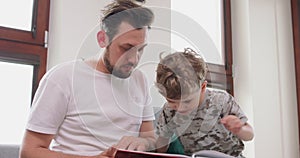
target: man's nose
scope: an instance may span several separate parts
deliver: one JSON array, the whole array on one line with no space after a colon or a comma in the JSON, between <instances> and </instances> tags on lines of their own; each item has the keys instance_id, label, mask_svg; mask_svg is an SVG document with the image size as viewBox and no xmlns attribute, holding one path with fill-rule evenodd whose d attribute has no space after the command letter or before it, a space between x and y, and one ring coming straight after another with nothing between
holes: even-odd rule
<instances>
[{"instance_id":1,"label":"man's nose","mask_svg":"<svg viewBox=\"0 0 300 158\"><path fill-rule=\"evenodd\" d=\"M134 49L135 50L131 50L128 54L127 58L128 62L135 64L137 64L138 63L140 58L140 54L138 50Z\"/></svg>"}]
</instances>

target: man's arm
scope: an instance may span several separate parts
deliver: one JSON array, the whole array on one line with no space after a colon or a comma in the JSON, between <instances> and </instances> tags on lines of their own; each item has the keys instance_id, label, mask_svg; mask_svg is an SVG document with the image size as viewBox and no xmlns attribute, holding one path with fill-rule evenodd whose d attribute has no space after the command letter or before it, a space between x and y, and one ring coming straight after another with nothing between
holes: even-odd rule
<instances>
[{"instance_id":1,"label":"man's arm","mask_svg":"<svg viewBox=\"0 0 300 158\"><path fill-rule=\"evenodd\" d=\"M147 141L149 145L147 149L145 150L152 151L150 150L155 150L156 146L155 144L156 142L155 134L154 130L154 126L153 121L143 121L140 129L140 137L145 138Z\"/></svg>"},{"instance_id":2,"label":"man's arm","mask_svg":"<svg viewBox=\"0 0 300 158\"><path fill-rule=\"evenodd\" d=\"M145 151L150 151L155 149L155 144L156 140L154 135L154 131L153 122L151 121L143 121L141 125L139 133L139 137L127 136L122 137L120 141L114 147L116 148L132 150Z\"/></svg>"},{"instance_id":3,"label":"man's arm","mask_svg":"<svg viewBox=\"0 0 300 158\"><path fill-rule=\"evenodd\" d=\"M158 137L156 144L156 149L157 147L156 151L160 153L164 153L167 152L169 145L169 139L162 137Z\"/></svg>"},{"instance_id":4,"label":"man's arm","mask_svg":"<svg viewBox=\"0 0 300 158\"><path fill-rule=\"evenodd\" d=\"M108 158L110 157L105 155L107 155L114 154L106 151L101 154L100 155L87 157L88 156L80 156L64 154L62 153L49 150L49 146L54 136L49 134L43 134L27 130L26 130L20 152L20 158Z\"/></svg>"}]
</instances>

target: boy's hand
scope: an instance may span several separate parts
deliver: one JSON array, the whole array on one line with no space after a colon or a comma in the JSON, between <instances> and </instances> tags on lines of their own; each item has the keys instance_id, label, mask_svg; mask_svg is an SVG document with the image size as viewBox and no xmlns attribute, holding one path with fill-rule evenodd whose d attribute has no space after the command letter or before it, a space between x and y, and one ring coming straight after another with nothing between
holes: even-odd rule
<instances>
[{"instance_id":1,"label":"boy's hand","mask_svg":"<svg viewBox=\"0 0 300 158\"><path fill-rule=\"evenodd\" d=\"M225 128L232 132L234 134L238 134L243 126L246 124L239 119L239 118L234 115L226 115L228 116L224 116L221 120L221 122L225 127Z\"/></svg>"}]
</instances>

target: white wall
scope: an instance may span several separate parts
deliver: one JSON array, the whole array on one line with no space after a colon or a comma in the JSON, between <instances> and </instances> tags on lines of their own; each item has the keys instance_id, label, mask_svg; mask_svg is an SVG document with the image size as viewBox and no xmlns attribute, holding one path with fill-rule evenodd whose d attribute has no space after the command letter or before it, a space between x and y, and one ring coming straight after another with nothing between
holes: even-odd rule
<instances>
[{"instance_id":1,"label":"white wall","mask_svg":"<svg viewBox=\"0 0 300 158\"><path fill-rule=\"evenodd\" d=\"M297 119L297 113L295 76L292 39L292 33L290 1L286 0L254 0L248 1L232 0L233 42L233 49L235 69L235 94L237 99L241 104L247 113L252 115L251 119L253 123L255 131L255 140L253 144L248 146L250 151L254 150L249 157L254 157L261 158L265 157L280 158L294 158L299 157L299 149Z\"/></svg>"},{"instance_id":2,"label":"white wall","mask_svg":"<svg viewBox=\"0 0 300 158\"><path fill-rule=\"evenodd\" d=\"M183 48L189 47L197 51L204 58L206 62L224 65L224 59L225 61L224 53L222 37L223 37L222 30L223 25L222 24L223 20L222 11L222 1L214 0L201 1L189 0L182 1L172 1L171 6L172 11L171 18L171 27L172 31L171 38L171 43L172 49L177 50L183 50ZM210 43L213 47L209 47Z\"/></svg>"},{"instance_id":3,"label":"white wall","mask_svg":"<svg viewBox=\"0 0 300 158\"><path fill-rule=\"evenodd\" d=\"M105 4L110 2L110 0L88 0L89 2L82 0L51 0L50 7L50 17L49 34L48 57L48 69L59 63L71 60L82 57L86 57L90 55L95 55L99 49L99 48L96 42L96 34L93 33L99 25L100 17L101 13L100 10ZM80 52L81 48L85 48L85 52Z\"/></svg>"},{"instance_id":4,"label":"white wall","mask_svg":"<svg viewBox=\"0 0 300 158\"><path fill-rule=\"evenodd\" d=\"M234 80L235 88L235 96L238 101L249 118L250 123L254 126L255 132L255 140L246 144L246 156L250 158L263 158L267 157L278 158L294 158L299 157L299 145L298 138L296 96L292 38L289 0L232 0L232 14L233 50L235 70L235 76ZM48 69L59 63L82 57L86 57L98 53L99 49L96 42L95 32L99 29L97 28L100 18L100 9L111 0L88 0L88 4L86 0L51 0L49 38ZM170 38L169 33L154 27L149 37L151 52L158 52L166 48L170 48ZM151 54L148 46L144 56L148 61L142 59L140 68L146 71L153 71L153 65L158 61L157 54ZM166 0L148 0L147 5L152 6L170 7L170 1ZM169 29L170 21L166 20L155 21L154 26L162 26ZM169 17L169 13L165 10L163 11L156 7L156 11L161 13L160 18ZM161 105L161 98L154 100L153 105ZM151 86L154 97L157 98L161 96L155 94L155 88ZM147 76L153 80L153 75Z\"/></svg>"}]
</instances>

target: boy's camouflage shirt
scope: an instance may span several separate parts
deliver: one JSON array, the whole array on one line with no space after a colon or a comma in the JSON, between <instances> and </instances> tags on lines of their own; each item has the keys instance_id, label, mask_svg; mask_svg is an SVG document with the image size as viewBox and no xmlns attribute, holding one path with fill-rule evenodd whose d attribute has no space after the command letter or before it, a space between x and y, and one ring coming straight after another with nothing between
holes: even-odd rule
<instances>
[{"instance_id":1,"label":"boy's camouflage shirt","mask_svg":"<svg viewBox=\"0 0 300 158\"><path fill-rule=\"evenodd\" d=\"M164 106L156 125L156 132L159 136L167 138L171 138L175 134L179 139L184 148L185 154L190 155L195 152L202 150L214 150L218 151L237 157L243 157L242 152L244 148L244 145L242 141L223 126L220 122L221 118L227 115L234 115L241 119L243 122L247 122L247 118L244 114L239 106L231 95L224 91L216 90L207 88L205 94L205 98L202 104L188 115L184 115L176 113L176 111L171 109L166 106L167 102Z\"/></svg>"}]
</instances>

